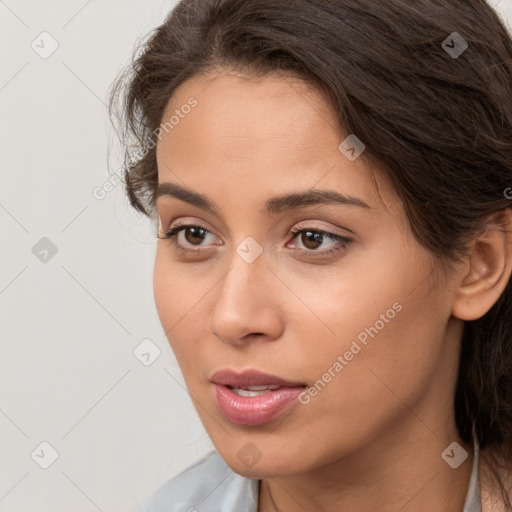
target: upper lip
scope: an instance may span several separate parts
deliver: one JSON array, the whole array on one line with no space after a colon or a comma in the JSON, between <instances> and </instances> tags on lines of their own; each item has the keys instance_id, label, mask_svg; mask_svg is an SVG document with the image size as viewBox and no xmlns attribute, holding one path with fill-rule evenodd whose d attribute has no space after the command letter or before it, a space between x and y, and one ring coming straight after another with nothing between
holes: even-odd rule
<instances>
[{"instance_id":1,"label":"upper lip","mask_svg":"<svg viewBox=\"0 0 512 512\"><path fill-rule=\"evenodd\" d=\"M276 385L284 387L292 387L305 386L305 383L291 381L272 375L268 374L252 369L246 370L238 373L232 370L224 369L215 372L210 379L213 383L222 385L238 387L265 385Z\"/></svg>"}]
</instances>

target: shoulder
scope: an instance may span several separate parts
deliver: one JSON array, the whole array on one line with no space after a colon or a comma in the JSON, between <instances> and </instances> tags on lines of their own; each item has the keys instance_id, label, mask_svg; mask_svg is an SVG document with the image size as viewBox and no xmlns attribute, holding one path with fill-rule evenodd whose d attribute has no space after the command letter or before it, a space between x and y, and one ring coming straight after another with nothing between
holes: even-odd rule
<instances>
[{"instance_id":1,"label":"shoulder","mask_svg":"<svg viewBox=\"0 0 512 512\"><path fill-rule=\"evenodd\" d=\"M185 512L217 512L221 510L225 512L239 512L243 510L249 512L256 512L259 487L259 480L248 479L233 472L218 453L214 451L206 455L171 479L162 486L138 508L136 512L172 512L176 511Z\"/></svg>"}]
</instances>

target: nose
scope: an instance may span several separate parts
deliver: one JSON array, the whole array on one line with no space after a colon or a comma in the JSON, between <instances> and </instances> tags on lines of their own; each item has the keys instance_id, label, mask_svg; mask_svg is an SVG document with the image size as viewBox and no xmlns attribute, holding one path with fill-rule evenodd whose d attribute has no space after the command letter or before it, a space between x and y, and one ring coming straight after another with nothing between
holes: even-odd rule
<instances>
[{"instance_id":1,"label":"nose","mask_svg":"<svg viewBox=\"0 0 512 512\"><path fill-rule=\"evenodd\" d=\"M210 326L213 332L222 342L235 345L245 344L250 339L263 339L269 341L277 338L282 334L283 325L282 302L278 294L283 292L278 288L283 286L268 266L268 262L262 253L255 261L248 263L235 253L232 260L232 265L230 269L218 285L217 295L211 317Z\"/></svg>"}]
</instances>

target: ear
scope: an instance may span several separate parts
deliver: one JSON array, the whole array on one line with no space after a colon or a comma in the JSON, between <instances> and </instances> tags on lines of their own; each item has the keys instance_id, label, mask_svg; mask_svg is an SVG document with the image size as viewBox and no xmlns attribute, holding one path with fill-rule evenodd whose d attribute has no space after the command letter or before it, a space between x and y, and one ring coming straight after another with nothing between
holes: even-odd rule
<instances>
[{"instance_id":1,"label":"ear","mask_svg":"<svg viewBox=\"0 0 512 512\"><path fill-rule=\"evenodd\" d=\"M508 208L493 213L488 217L484 228L472 243L472 250L469 254L468 259L460 274L459 285L455 292L452 315L462 320L475 320L485 315L496 302L509 282L512 271L512 209Z\"/></svg>"}]
</instances>

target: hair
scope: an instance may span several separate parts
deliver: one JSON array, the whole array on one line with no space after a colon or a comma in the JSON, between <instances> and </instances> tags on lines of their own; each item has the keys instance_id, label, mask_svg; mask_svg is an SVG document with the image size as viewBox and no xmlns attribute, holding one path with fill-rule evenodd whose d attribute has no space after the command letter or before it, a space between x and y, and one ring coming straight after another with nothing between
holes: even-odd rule
<instances>
[{"instance_id":1,"label":"hair","mask_svg":"<svg viewBox=\"0 0 512 512\"><path fill-rule=\"evenodd\" d=\"M366 148L361 157L389 180L401 199L414 236L440 263L455 262L467 253L468 243L484 226L487 215L511 207L512 163L512 37L495 11L483 0L329 0L180 0L162 24L148 35L110 89L109 109L123 146L125 187L131 206L150 218L155 210L158 178L154 137L159 131L165 107L177 88L189 79L221 70L241 71L253 76L285 72L327 95L341 127L364 142ZM488 448L487 462L506 505L511 508L510 497L498 470L512 462L512 280L485 316L465 323L454 403L456 424L463 441L470 443L474 434L481 448ZM457 56L449 53L445 40L453 44L454 31L467 42L467 49Z\"/></svg>"}]
</instances>

